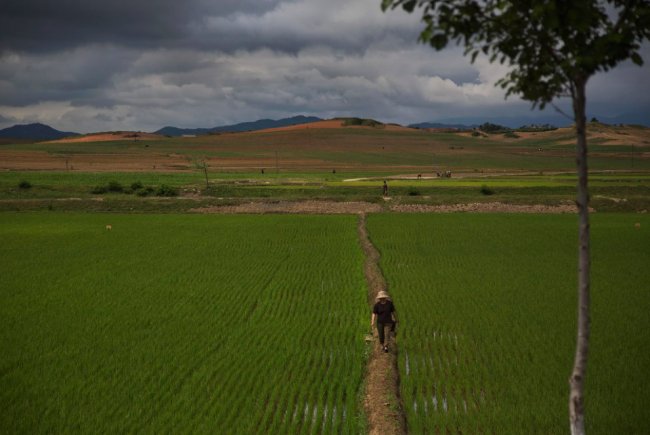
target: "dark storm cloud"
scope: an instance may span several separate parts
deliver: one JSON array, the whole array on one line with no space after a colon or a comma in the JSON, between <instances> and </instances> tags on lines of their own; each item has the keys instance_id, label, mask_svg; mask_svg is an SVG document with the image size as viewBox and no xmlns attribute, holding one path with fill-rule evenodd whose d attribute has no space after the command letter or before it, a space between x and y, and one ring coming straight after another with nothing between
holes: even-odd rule
<instances>
[{"instance_id":1,"label":"dark storm cloud","mask_svg":"<svg viewBox=\"0 0 650 435\"><path fill-rule=\"evenodd\" d=\"M91 99L97 104L99 95L106 95L112 89L114 76L126 70L138 56L133 52L100 46L89 46L62 53L40 54L8 54L0 57L0 94L4 105L26 105L43 101L72 100L79 104ZM106 105L106 97L102 97L103 105Z\"/></svg>"},{"instance_id":2,"label":"dark storm cloud","mask_svg":"<svg viewBox=\"0 0 650 435\"><path fill-rule=\"evenodd\" d=\"M233 13L260 14L273 8L280 0L221 0L217 1L203 0L64 0L3 0L0 27L2 34L0 41L0 50L40 52L66 49L88 44L111 44L137 47L182 46L198 42L202 35L196 33L196 29L205 17L225 17Z\"/></svg>"},{"instance_id":3,"label":"dark storm cloud","mask_svg":"<svg viewBox=\"0 0 650 435\"><path fill-rule=\"evenodd\" d=\"M588 104L592 107L591 113L602 116L618 116L627 113L637 113L636 123L645 118L644 124L650 125L650 43L642 47L641 54L645 62L644 66L640 67L627 60L610 71L597 74L588 82L587 89Z\"/></svg>"},{"instance_id":4,"label":"dark storm cloud","mask_svg":"<svg viewBox=\"0 0 650 435\"><path fill-rule=\"evenodd\" d=\"M382 14L379 0L185 0L130 0L101 1L4 0L0 22L0 128L16 122L45 122L64 130L85 132L118 129L154 130L168 124L186 127L207 127L263 118L279 118L300 114L322 116L370 116L384 121L407 123L462 117L540 115L515 96L504 101L504 91L492 85L508 71L479 57L474 65L455 48L437 52L416 42L421 24L418 17L398 11ZM649 67L639 68L628 62L609 73L597 76L589 85L589 114L612 117L627 111L648 115ZM650 52L646 46L643 56L650 65Z\"/></svg>"},{"instance_id":5,"label":"dark storm cloud","mask_svg":"<svg viewBox=\"0 0 650 435\"><path fill-rule=\"evenodd\" d=\"M369 44L389 37L401 43L416 40L418 32L416 25L417 17L395 12L384 14L379 12L379 1L330 0L326 1L236 0L156 0L121 0L109 1L87 0L6 0L0 19L0 28L3 34L0 40L0 52L32 52L39 53L65 50L90 44L123 46L134 49L179 48L229 52L267 48L277 51L296 53L305 47L324 46L347 52L363 52Z\"/></svg>"}]
</instances>

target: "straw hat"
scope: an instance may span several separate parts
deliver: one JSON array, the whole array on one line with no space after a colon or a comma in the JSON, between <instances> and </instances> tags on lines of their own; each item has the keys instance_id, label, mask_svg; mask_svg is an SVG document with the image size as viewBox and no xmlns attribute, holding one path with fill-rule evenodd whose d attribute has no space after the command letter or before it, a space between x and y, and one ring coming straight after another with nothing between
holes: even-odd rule
<instances>
[{"instance_id":1,"label":"straw hat","mask_svg":"<svg viewBox=\"0 0 650 435\"><path fill-rule=\"evenodd\" d=\"M377 300L384 298L391 300L389 295L386 291L382 290L380 291L379 291L376 297L376 301Z\"/></svg>"}]
</instances>

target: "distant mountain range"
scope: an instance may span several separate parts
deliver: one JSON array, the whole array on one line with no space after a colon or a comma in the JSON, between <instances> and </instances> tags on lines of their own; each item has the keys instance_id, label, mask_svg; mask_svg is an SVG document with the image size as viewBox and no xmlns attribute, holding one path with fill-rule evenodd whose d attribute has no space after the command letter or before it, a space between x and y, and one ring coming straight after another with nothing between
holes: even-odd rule
<instances>
[{"instance_id":1,"label":"distant mountain range","mask_svg":"<svg viewBox=\"0 0 650 435\"><path fill-rule=\"evenodd\" d=\"M496 124L515 129L525 125L538 124L550 124L559 127L564 127L572 125L572 120L560 116L550 115L552 116L530 117L521 116L519 117L472 117L454 118L440 119L433 122L426 122L408 125L409 127L420 128L456 128L462 130L469 130L477 127L485 123Z\"/></svg>"},{"instance_id":2,"label":"distant mountain range","mask_svg":"<svg viewBox=\"0 0 650 435\"><path fill-rule=\"evenodd\" d=\"M423 123L409 124L408 127L422 129L449 129L468 130L473 129L479 125L454 124L433 122L421 122Z\"/></svg>"},{"instance_id":3,"label":"distant mountain range","mask_svg":"<svg viewBox=\"0 0 650 435\"><path fill-rule=\"evenodd\" d=\"M507 117L455 118L441 119L434 122L424 122L411 124L407 127L426 129L426 128L467 130L475 128L487 122L511 128L517 128L527 125L538 125L547 124L559 127L564 127L572 125L572 120L559 115L536 117ZM252 131L303 124L320 121L320 117L298 115L293 117L276 120L267 119L209 128L181 128L170 126L159 129L153 133L157 134L175 137L186 135L202 135L211 133ZM28 141L35 141L54 140L79 135L79 133L59 131L47 125L39 123L15 125L0 130L0 139L12 139ZM608 124L636 124L650 127L650 120L644 119L642 114L626 114L625 116L615 117L595 117L601 122ZM590 114L587 119L593 119Z\"/></svg>"},{"instance_id":4,"label":"distant mountain range","mask_svg":"<svg viewBox=\"0 0 650 435\"><path fill-rule=\"evenodd\" d=\"M568 127L573 124L573 120L567 117L557 114L552 113L550 114L541 114L537 116L499 117L470 117L439 119L434 122L425 122L414 124L410 124L409 127L418 128L446 128L471 129L485 123L497 124L511 128L518 128L527 125L541 125L546 124L553 125L557 127ZM603 117L596 115L590 113L587 117L588 121L595 117L600 122L608 124L636 124L650 127L650 119L644 118L643 114L630 113L615 117Z\"/></svg>"},{"instance_id":5,"label":"distant mountain range","mask_svg":"<svg viewBox=\"0 0 650 435\"><path fill-rule=\"evenodd\" d=\"M0 130L0 138L22 139L35 140L54 140L66 137L79 135L79 133L59 131L49 126L39 123L33 123L31 124L26 124L16 125L6 128Z\"/></svg>"},{"instance_id":6,"label":"distant mountain range","mask_svg":"<svg viewBox=\"0 0 650 435\"><path fill-rule=\"evenodd\" d=\"M169 136L198 135L202 135L211 133L228 132L235 132L252 131L303 124L319 121L323 119L316 117L299 115L294 117L281 119L277 120L265 119L250 122L246 122L230 125L207 128L197 128L191 129L168 126L161 128L153 133Z\"/></svg>"}]
</instances>

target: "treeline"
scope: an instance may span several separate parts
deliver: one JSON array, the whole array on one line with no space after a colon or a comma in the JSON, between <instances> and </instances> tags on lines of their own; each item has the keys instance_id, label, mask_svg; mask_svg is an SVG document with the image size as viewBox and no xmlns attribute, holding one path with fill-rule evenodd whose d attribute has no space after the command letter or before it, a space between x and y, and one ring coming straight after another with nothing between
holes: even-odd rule
<instances>
[{"instance_id":1,"label":"treeline","mask_svg":"<svg viewBox=\"0 0 650 435\"><path fill-rule=\"evenodd\" d=\"M486 122L486 123L480 125L477 130L487 133L492 134L499 134L517 132L533 132L550 131L555 130L558 128L550 124L535 124L525 125L515 129L510 128L502 125Z\"/></svg>"},{"instance_id":2,"label":"treeline","mask_svg":"<svg viewBox=\"0 0 650 435\"><path fill-rule=\"evenodd\" d=\"M373 119L368 119L353 117L348 118L333 118L342 121L342 126L358 126L379 127L383 127L384 123L377 121Z\"/></svg>"}]
</instances>

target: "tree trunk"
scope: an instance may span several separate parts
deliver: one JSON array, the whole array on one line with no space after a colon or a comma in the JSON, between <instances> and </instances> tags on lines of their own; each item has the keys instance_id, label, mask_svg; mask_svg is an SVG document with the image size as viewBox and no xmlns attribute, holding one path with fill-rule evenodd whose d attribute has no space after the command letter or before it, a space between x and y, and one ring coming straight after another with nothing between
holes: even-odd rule
<instances>
[{"instance_id":1,"label":"tree trunk","mask_svg":"<svg viewBox=\"0 0 650 435\"><path fill-rule=\"evenodd\" d=\"M585 89L587 78L579 77L575 83L575 91L573 95L573 106L576 125L577 143L577 170L578 174L577 203L579 214L579 247L578 270L578 312L576 352L572 374L569 380L570 386L570 395L569 406L571 435L585 435L585 423L583 395L589 344L590 324L589 314L590 298L590 237L588 179L586 129L586 117L585 113L586 103Z\"/></svg>"}]
</instances>

